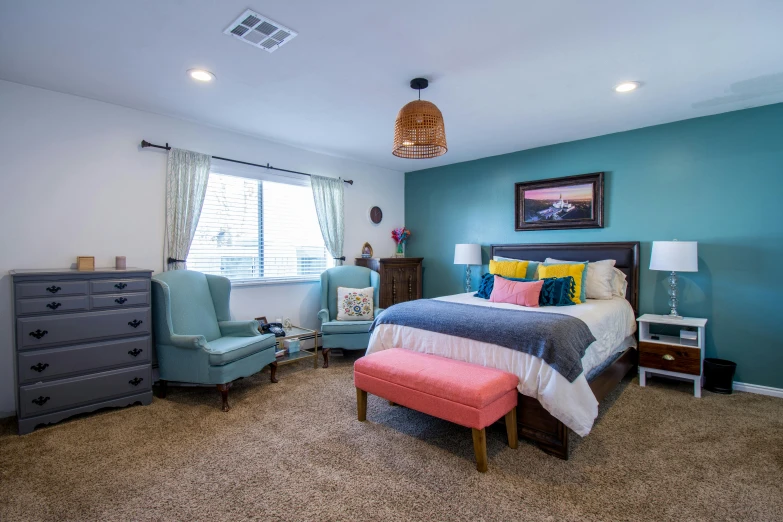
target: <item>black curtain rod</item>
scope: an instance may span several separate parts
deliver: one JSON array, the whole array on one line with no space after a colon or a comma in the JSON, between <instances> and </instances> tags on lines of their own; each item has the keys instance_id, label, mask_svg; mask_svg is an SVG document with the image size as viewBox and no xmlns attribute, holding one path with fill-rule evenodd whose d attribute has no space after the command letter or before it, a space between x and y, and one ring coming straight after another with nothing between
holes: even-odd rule
<instances>
[{"instance_id":1,"label":"black curtain rod","mask_svg":"<svg viewBox=\"0 0 783 522\"><path fill-rule=\"evenodd\" d=\"M252 166L262 168L296 174L311 177L312 174L296 171L273 167L268 163L265 165L258 164L242 161L216 156L210 156L214 159ZM170 150L171 148L167 142L165 146L153 144L145 140L141 140L141 148L147 148L149 147ZM342 180L348 184L353 185L353 180Z\"/></svg>"}]
</instances>

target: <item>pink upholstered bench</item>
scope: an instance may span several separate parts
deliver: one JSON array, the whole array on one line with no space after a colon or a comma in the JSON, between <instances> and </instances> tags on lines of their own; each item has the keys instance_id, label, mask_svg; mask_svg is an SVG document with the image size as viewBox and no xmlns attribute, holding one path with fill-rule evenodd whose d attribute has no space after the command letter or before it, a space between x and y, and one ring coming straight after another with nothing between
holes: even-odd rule
<instances>
[{"instance_id":1,"label":"pink upholstered bench","mask_svg":"<svg viewBox=\"0 0 783 522\"><path fill-rule=\"evenodd\" d=\"M486 427L505 416L508 443L511 448L517 448L517 424L516 415L518 378L514 375L503 371L441 357L395 348L374 353L358 360L354 367L354 376L357 393L358 421L366 421L367 392L401 405L472 429L477 468L481 472L487 471Z\"/></svg>"}]
</instances>

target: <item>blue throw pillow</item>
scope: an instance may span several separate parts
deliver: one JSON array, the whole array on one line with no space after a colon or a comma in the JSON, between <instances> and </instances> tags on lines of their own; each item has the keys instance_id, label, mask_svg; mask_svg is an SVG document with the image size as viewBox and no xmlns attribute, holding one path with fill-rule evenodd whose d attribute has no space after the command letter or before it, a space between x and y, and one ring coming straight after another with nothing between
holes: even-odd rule
<instances>
[{"instance_id":1,"label":"blue throw pillow","mask_svg":"<svg viewBox=\"0 0 783 522\"><path fill-rule=\"evenodd\" d=\"M539 306L564 306L576 304L570 299L574 296L575 286L574 278L569 276L561 278L545 278L539 298ZM494 287L494 274L484 274L481 279L478 290L474 297L489 299ZM535 279L513 278L503 277L508 280L523 282L535 282Z\"/></svg>"}]
</instances>

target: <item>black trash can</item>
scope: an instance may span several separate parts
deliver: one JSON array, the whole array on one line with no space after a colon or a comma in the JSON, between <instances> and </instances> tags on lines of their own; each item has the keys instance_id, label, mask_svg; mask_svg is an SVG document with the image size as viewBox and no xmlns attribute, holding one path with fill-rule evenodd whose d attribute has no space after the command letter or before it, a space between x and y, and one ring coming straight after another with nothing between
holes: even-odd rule
<instances>
[{"instance_id":1,"label":"black trash can","mask_svg":"<svg viewBox=\"0 0 783 522\"><path fill-rule=\"evenodd\" d=\"M705 358L703 367L705 379L704 388L714 393L731 394L733 390L733 380L736 369L736 363L726 360L714 358Z\"/></svg>"}]
</instances>

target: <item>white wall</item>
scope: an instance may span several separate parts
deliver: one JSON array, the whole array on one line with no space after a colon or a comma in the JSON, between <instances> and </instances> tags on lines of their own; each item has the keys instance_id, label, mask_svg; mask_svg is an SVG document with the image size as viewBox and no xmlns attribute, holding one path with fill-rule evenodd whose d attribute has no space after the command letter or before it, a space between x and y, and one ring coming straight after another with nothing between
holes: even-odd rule
<instances>
[{"instance_id":1,"label":"white wall","mask_svg":"<svg viewBox=\"0 0 783 522\"><path fill-rule=\"evenodd\" d=\"M215 155L324 175L354 179L354 186L345 186L345 254L350 265L366 240L372 244L376 256L392 255L394 246L389 236L392 227L404 225L404 174L348 160L302 150L190 122L36 88L0 81L0 416L14 411L13 351L10 270L21 268L64 268L75 262L76 255L95 255L97 266L113 266L114 255L127 255L128 265L162 271L166 151L139 148L141 139ZM257 316L286 317L303 325L316 326L319 294L318 282L236 287L232 293L232 312L238 320ZM377 227L368 222L367 211L373 205L379 205L384 213L383 223Z\"/></svg>"}]
</instances>

